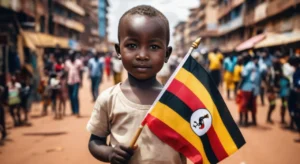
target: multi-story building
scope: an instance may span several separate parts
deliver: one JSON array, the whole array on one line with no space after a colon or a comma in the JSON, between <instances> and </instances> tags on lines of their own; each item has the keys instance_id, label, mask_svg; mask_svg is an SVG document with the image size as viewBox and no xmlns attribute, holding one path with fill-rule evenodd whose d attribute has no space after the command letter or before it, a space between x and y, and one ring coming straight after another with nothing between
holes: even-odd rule
<instances>
[{"instance_id":1,"label":"multi-story building","mask_svg":"<svg viewBox=\"0 0 300 164\"><path fill-rule=\"evenodd\" d=\"M245 15L244 19L245 29L245 39L251 38L240 45L237 49L239 51L245 50L251 48L256 48L273 47L283 45L290 45L300 41L300 33L298 32L300 28L300 0L250 0L246 0L246 6L247 6ZM288 48L291 46L284 46Z\"/></svg>"},{"instance_id":2,"label":"multi-story building","mask_svg":"<svg viewBox=\"0 0 300 164\"><path fill-rule=\"evenodd\" d=\"M183 54L185 49L184 44L185 46L185 38L184 34L185 26L186 23L182 21L183 22L179 22L175 27L174 34L173 32L174 44L174 52L177 54Z\"/></svg>"},{"instance_id":3,"label":"multi-story building","mask_svg":"<svg viewBox=\"0 0 300 164\"><path fill-rule=\"evenodd\" d=\"M69 49L81 50L83 48L96 47L92 44L99 44L102 40L106 40L107 32L106 34L107 21L106 17L108 4L106 0L97 0L98 6L93 6L92 0L86 1L88 0L0 0L0 58L4 60L0 60L0 77L9 72L13 73L17 64L8 64L12 61L13 63L15 59L21 62L21 66L32 65L27 67L30 71L36 70L40 71L40 76L43 66L43 55L51 53L56 48L60 48L65 52ZM85 32L89 31L86 38L82 37ZM104 10L105 16L103 18L103 13L99 12ZM104 18L104 23L98 21L103 21Z\"/></svg>"},{"instance_id":4,"label":"multi-story building","mask_svg":"<svg viewBox=\"0 0 300 164\"><path fill-rule=\"evenodd\" d=\"M58 36L62 37L69 38L69 46L73 49L77 49L79 48L78 43L81 32L82 34L85 30L85 26L82 22L86 12L85 11L75 0L50 0L49 3L49 33Z\"/></svg>"},{"instance_id":5,"label":"multi-story building","mask_svg":"<svg viewBox=\"0 0 300 164\"><path fill-rule=\"evenodd\" d=\"M202 52L213 49L216 45L217 38L218 34L218 21L217 17L218 11L217 1L215 0L202 0L200 6L200 10L197 15L197 20L199 20L197 26L197 35L201 37L202 38L200 48L201 48L205 51Z\"/></svg>"},{"instance_id":6,"label":"multi-story building","mask_svg":"<svg viewBox=\"0 0 300 164\"><path fill-rule=\"evenodd\" d=\"M101 41L100 44L97 45L97 49L98 51L107 52L108 50L108 37L107 33L108 21L107 15L108 11L107 9L109 6L109 4L107 0L98 0L99 5L98 6L98 21L99 23L98 30Z\"/></svg>"},{"instance_id":7,"label":"multi-story building","mask_svg":"<svg viewBox=\"0 0 300 164\"><path fill-rule=\"evenodd\" d=\"M220 50L226 53L227 52L232 52L238 44L244 40L244 15L246 7L245 2L245 0L219 0L218 5L219 3L218 14L218 20L219 24L218 31L218 43Z\"/></svg>"}]
</instances>

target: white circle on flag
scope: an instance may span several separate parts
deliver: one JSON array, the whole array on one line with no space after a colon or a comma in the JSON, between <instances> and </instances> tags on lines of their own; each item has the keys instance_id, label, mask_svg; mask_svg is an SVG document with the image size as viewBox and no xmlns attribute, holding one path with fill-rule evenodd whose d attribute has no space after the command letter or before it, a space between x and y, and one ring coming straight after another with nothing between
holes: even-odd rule
<instances>
[{"instance_id":1,"label":"white circle on flag","mask_svg":"<svg viewBox=\"0 0 300 164\"><path fill-rule=\"evenodd\" d=\"M212 123L212 117L210 113L207 109L199 109L194 112L193 113L190 120L190 124L192 129L198 136L202 136L207 133L207 132L210 128Z\"/></svg>"}]
</instances>

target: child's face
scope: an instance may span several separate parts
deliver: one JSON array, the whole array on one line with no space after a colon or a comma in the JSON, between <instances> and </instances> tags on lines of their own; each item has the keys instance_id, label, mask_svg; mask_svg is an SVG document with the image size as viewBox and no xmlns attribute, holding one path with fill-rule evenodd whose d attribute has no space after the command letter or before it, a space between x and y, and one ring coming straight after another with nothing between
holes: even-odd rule
<instances>
[{"instance_id":1,"label":"child's face","mask_svg":"<svg viewBox=\"0 0 300 164\"><path fill-rule=\"evenodd\" d=\"M121 21L119 35L119 39L120 45L116 45L116 49L119 54L121 54L122 61L124 66L129 73L136 78L141 80L145 80L155 76L159 72L163 65L167 60L171 53L172 48L167 46L167 32L163 23L159 18L137 15L128 15Z\"/></svg>"}]
</instances>

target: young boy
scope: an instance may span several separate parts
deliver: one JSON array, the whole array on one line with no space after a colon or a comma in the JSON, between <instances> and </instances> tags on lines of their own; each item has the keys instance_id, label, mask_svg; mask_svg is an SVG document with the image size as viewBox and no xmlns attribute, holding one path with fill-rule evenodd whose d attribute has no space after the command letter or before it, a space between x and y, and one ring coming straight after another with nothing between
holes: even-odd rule
<instances>
[{"instance_id":1,"label":"young boy","mask_svg":"<svg viewBox=\"0 0 300 164\"><path fill-rule=\"evenodd\" d=\"M163 86L156 80L156 75L167 61L172 51L172 47L168 47L169 41L169 24L167 19L161 12L150 6L141 5L133 8L126 12L121 18L119 22L118 34L119 44L115 45L116 50L121 59L124 66L128 73L128 78L122 83L120 83L102 92L96 101L92 115L87 127L88 131L92 133L89 143L89 150L94 157L101 161L113 163L140 163L160 163L177 164L186 163L186 159L173 149L158 139L146 126L143 130L137 142L137 148L133 149L128 146L140 124L154 101L160 92ZM107 136L110 135L110 143L106 145Z\"/></svg>"}]
</instances>

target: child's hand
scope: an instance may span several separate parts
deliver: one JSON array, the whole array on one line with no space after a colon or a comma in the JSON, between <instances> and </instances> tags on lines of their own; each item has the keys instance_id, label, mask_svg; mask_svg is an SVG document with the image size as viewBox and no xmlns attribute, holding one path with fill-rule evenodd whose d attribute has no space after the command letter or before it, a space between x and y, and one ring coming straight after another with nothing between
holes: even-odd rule
<instances>
[{"instance_id":1,"label":"child's hand","mask_svg":"<svg viewBox=\"0 0 300 164\"><path fill-rule=\"evenodd\" d=\"M109 156L109 160L111 164L124 164L128 163L130 159L134 152L134 149L121 145L116 145L113 149L110 155Z\"/></svg>"}]
</instances>

